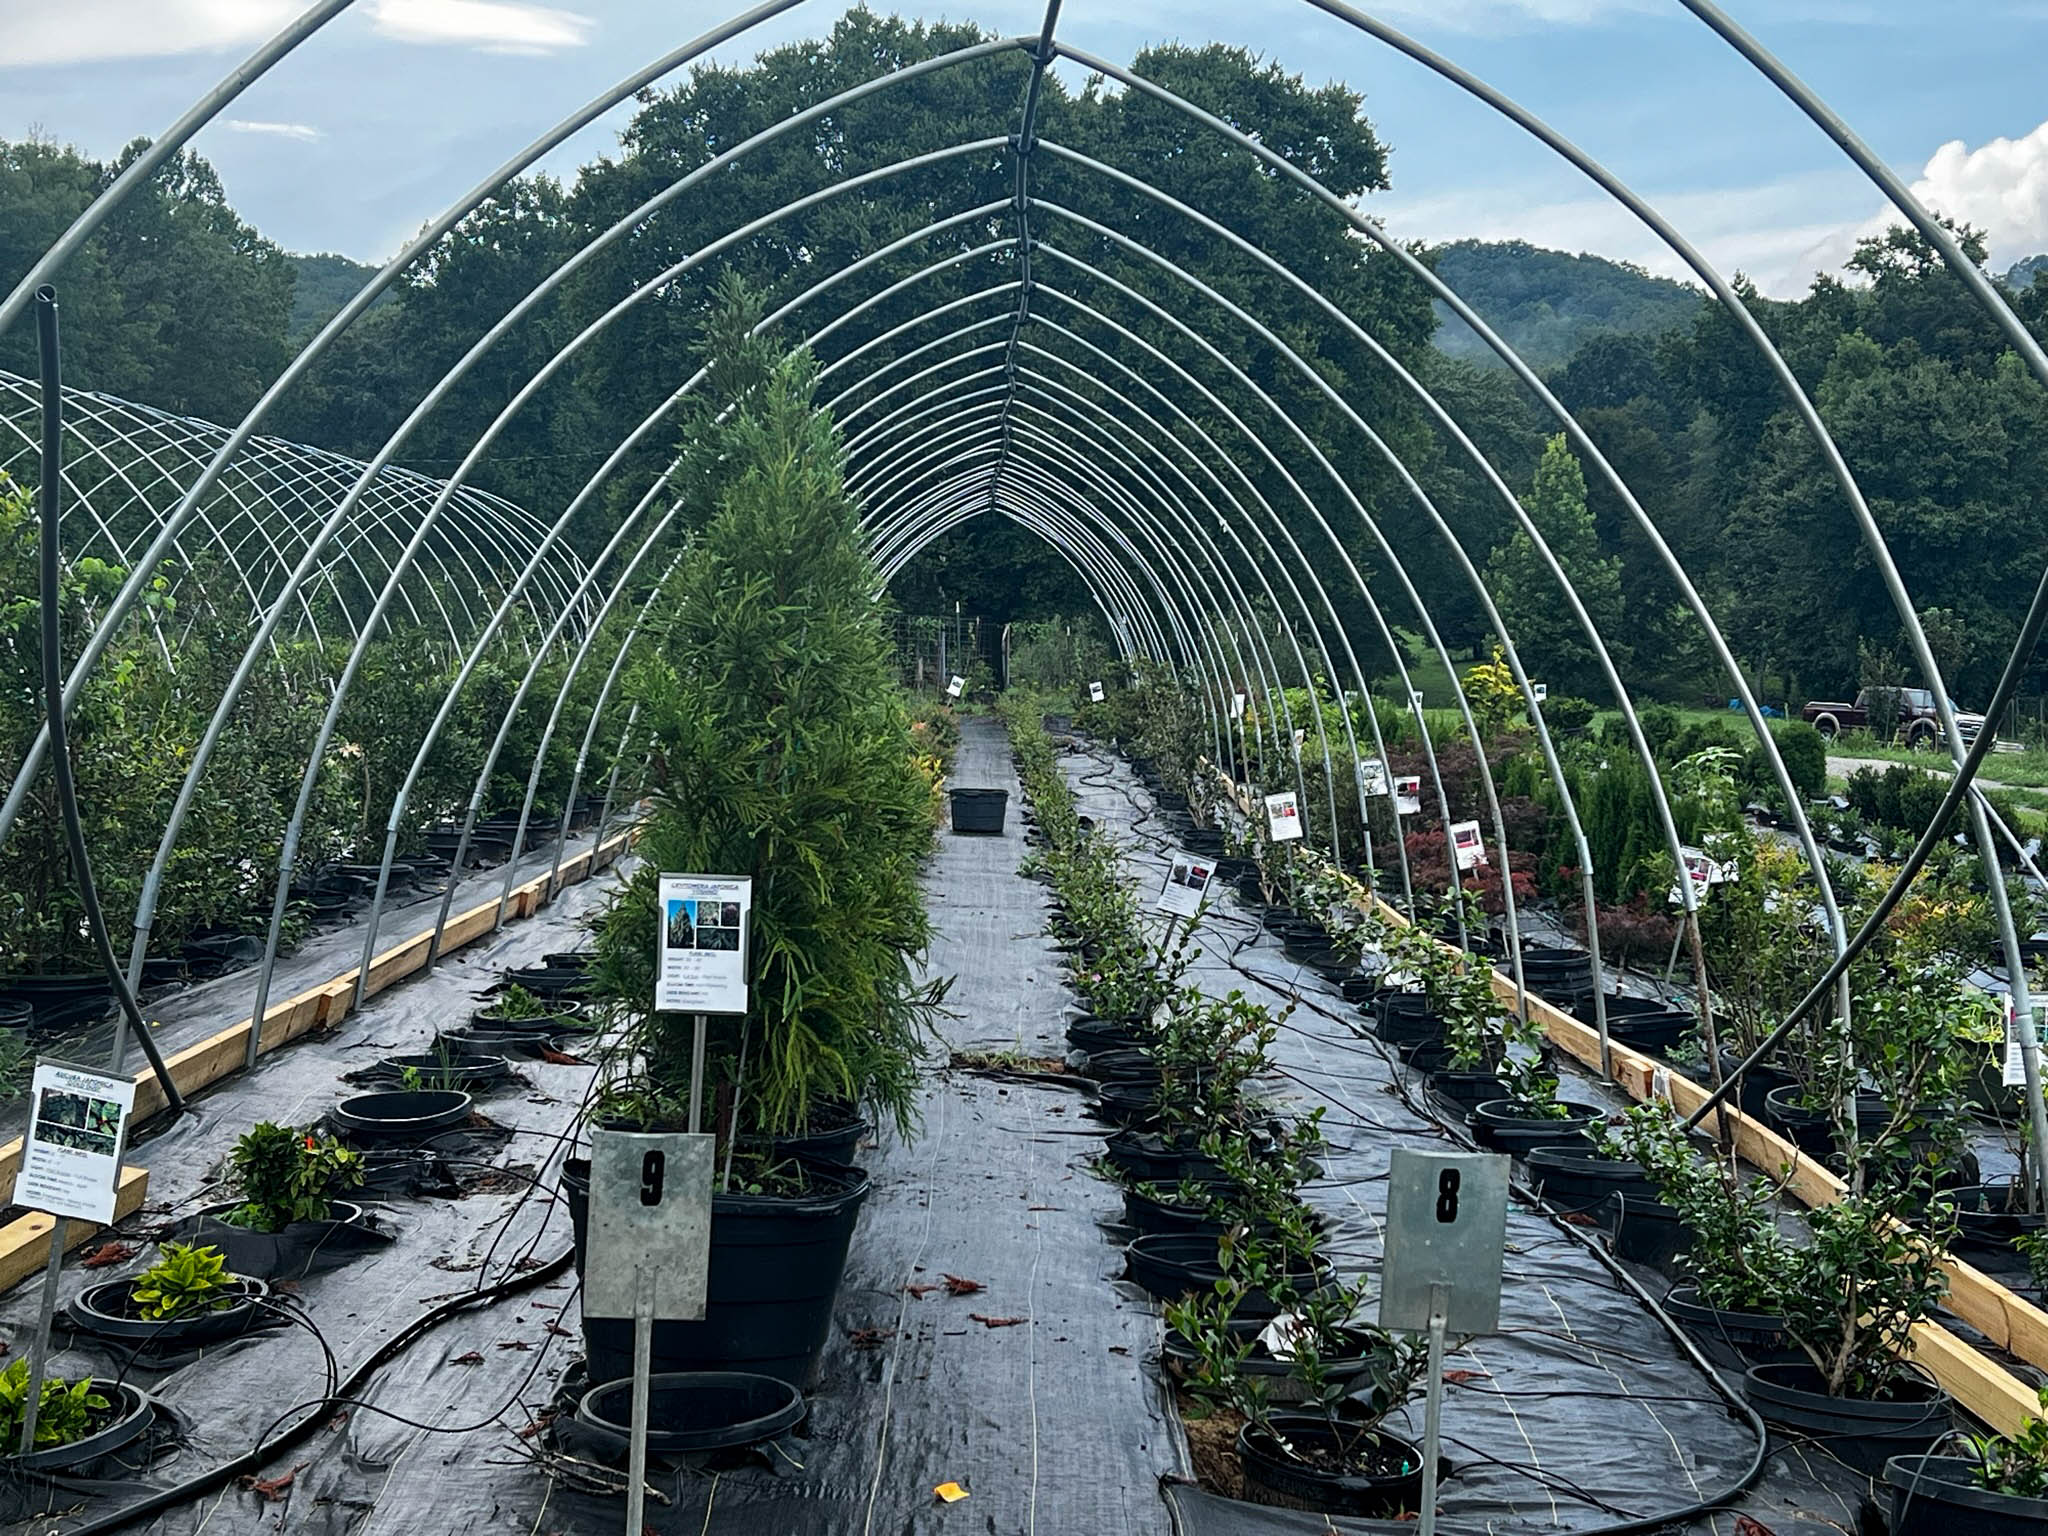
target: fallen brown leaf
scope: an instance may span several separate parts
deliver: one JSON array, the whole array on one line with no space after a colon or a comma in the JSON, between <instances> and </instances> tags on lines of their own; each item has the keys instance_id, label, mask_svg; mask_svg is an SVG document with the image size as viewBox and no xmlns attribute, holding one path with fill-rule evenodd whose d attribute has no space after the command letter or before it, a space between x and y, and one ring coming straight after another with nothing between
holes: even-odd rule
<instances>
[{"instance_id":1,"label":"fallen brown leaf","mask_svg":"<svg viewBox=\"0 0 2048 1536\"><path fill-rule=\"evenodd\" d=\"M878 1347L887 1340L895 1336L896 1330L876 1327L863 1327L849 1331L848 1338L852 1347L858 1350L870 1350Z\"/></svg>"},{"instance_id":2,"label":"fallen brown leaf","mask_svg":"<svg viewBox=\"0 0 2048 1536\"><path fill-rule=\"evenodd\" d=\"M526 1340L515 1339L497 1342L496 1348L502 1351L514 1350L524 1352L532 1350L532 1344Z\"/></svg>"},{"instance_id":3,"label":"fallen brown leaf","mask_svg":"<svg viewBox=\"0 0 2048 1536\"><path fill-rule=\"evenodd\" d=\"M1020 1316L1000 1317L989 1316L978 1313L969 1313L970 1319L981 1323L988 1329L1005 1328L1020 1325L1030 1321L1027 1317Z\"/></svg>"},{"instance_id":4,"label":"fallen brown leaf","mask_svg":"<svg viewBox=\"0 0 2048 1536\"><path fill-rule=\"evenodd\" d=\"M136 1250L132 1245L118 1241L110 1241L90 1251L81 1258L81 1267L88 1269L98 1269L122 1262L134 1256Z\"/></svg>"},{"instance_id":5,"label":"fallen brown leaf","mask_svg":"<svg viewBox=\"0 0 2048 1536\"><path fill-rule=\"evenodd\" d=\"M1477 1379L1487 1379L1487 1373L1478 1370L1462 1369L1449 1369L1442 1373L1442 1380L1448 1384L1462 1384Z\"/></svg>"},{"instance_id":6,"label":"fallen brown leaf","mask_svg":"<svg viewBox=\"0 0 2048 1536\"><path fill-rule=\"evenodd\" d=\"M450 1363L456 1365L479 1365L483 1363L483 1357L480 1352L473 1350L453 1358Z\"/></svg>"},{"instance_id":7,"label":"fallen brown leaf","mask_svg":"<svg viewBox=\"0 0 2048 1536\"><path fill-rule=\"evenodd\" d=\"M237 1480L241 1486L270 1502L278 1502L283 1500L298 1471L302 1469L303 1464L299 1464L274 1478L264 1479L251 1474L244 1475Z\"/></svg>"},{"instance_id":8,"label":"fallen brown leaf","mask_svg":"<svg viewBox=\"0 0 2048 1536\"><path fill-rule=\"evenodd\" d=\"M561 1065L590 1065L586 1060L573 1054L557 1050L551 1047L544 1045L540 1047L539 1058L543 1063Z\"/></svg>"},{"instance_id":9,"label":"fallen brown leaf","mask_svg":"<svg viewBox=\"0 0 2048 1536\"><path fill-rule=\"evenodd\" d=\"M519 1439L530 1439L541 1433L553 1422L556 1415L555 1410L549 1409L539 1414L527 1425L515 1433Z\"/></svg>"},{"instance_id":10,"label":"fallen brown leaf","mask_svg":"<svg viewBox=\"0 0 2048 1536\"><path fill-rule=\"evenodd\" d=\"M552 1335L562 1337L576 1337L574 1331L568 1329L553 1320L548 1320L545 1325L546 1331Z\"/></svg>"},{"instance_id":11,"label":"fallen brown leaf","mask_svg":"<svg viewBox=\"0 0 2048 1536\"><path fill-rule=\"evenodd\" d=\"M983 1283L946 1273L941 1276L948 1294L956 1297L974 1294L984 1291L986 1287Z\"/></svg>"},{"instance_id":12,"label":"fallen brown leaf","mask_svg":"<svg viewBox=\"0 0 2048 1536\"><path fill-rule=\"evenodd\" d=\"M929 1292L940 1288L936 1283L923 1284L912 1283L904 1287L905 1291L917 1299L922 1300Z\"/></svg>"}]
</instances>

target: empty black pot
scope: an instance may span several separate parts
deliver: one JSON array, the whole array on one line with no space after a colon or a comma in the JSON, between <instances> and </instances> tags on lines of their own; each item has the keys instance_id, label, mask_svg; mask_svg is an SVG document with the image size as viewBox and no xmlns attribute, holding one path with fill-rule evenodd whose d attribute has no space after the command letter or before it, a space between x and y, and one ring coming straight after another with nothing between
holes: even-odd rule
<instances>
[{"instance_id":1,"label":"empty black pot","mask_svg":"<svg viewBox=\"0 0 2048 1536\"><path fill-rule=\"evenodd\" d=\"M1004 829L1008 792L1003 789L981 788L956 788L949 792L952 831L956 833L983 834L1000 834Z\"/></svg>"}]
</instances>

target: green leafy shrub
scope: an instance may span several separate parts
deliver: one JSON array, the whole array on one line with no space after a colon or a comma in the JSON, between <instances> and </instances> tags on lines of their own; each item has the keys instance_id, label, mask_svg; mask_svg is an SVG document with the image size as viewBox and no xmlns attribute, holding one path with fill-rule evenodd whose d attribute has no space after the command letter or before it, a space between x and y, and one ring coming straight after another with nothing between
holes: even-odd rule
<instances>
[{"instance_id":1,"label":"green leafy shrub","mask_svg":"<svg viewBox=\"0 0 2048 1536\"><path fill-rule=\"evenodd\" d=\"M41 1387L34 1444L39 1449L68 1445L93 1433L110 1407L109 1399L97 1390L97 1383L89 1378L71 1382L46 1374ZM19 1446L29 1393L30 1360L24 1355L0 1372L0 1444L11 1452Z\"/></svg>"},{"instance_id":2,"label":"green leafy shrub","mask_svg":"<svg viewBox=\"0 0 2048 1536\"><path fill-rule=\"evenodd\" d=\"M235 1277L227 1270L225 1258L216 1247L165 1243L157 1262L135 1279L128 1294L145 1319L158 1320L187 1317L205 1311L224 1309L234 1300L226 1293L235 1285Z\"/></svg>"},{"instance_id":3,"label":"green leafy shrub","mask_svg":"<svg viewBox=\"0 0 2048 1536\"><path fill-rule=\"evenodd\" d=\"M228 1224L268 1233L278 1232L293 1222L326 1218L331 1198L363 1184L364 1172L361 1156L336 1141L270 1122L256 1124L238 1140L229 1158L241 1188L242 1204L223 1218Z\"/></svg>"}]
</instances>

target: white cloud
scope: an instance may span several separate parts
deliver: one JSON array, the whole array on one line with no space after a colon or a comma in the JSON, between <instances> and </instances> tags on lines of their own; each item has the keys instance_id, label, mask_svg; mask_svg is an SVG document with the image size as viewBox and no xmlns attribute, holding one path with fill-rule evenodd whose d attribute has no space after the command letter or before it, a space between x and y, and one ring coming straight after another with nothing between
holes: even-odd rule
<instances>
[{"instance_id":1,"label":"white cloud","mask_svg":"<svg viewBox=\"0 0 2048 1536\"><path fill-rule=\"evenodd\" d=\"M278 31L303 8L298 0L71 0L60 6L45 0L0 0L0 70L248 47Z\"/></svg>"},{"instance_id":2,"label":"white cloud","mask_svg":"<svg viewBox=\"0 0 2048 1536\"><path fill-rule=\"evenodd\" d=\"M297 123L225 119L224 126L234 132L253 135L278 137L305 142L316 141L324 137L323 131L313 126Z\"/></svg>"},{"instance_id":3,"label":"white cloud","mask_svg":"<svg viewBox=\"0 0 2048 1536\"><path fill-rule=\"evenodd\" d=\"M1944 143L1934 154L1911 189L1918 199L1933 210L1984 231L1994 268L2048 250L2048 121L2020 139L1996 138L1972 151L1960 140ZM1895 212L1879 224L1902 221Z\"/></svg>"},{"instance_id":4,"label":"white cloud","mask_svg":"<svg viewBox=\"0 0 2048 1536\"><path fill-rule=\"evenodd\" d=\"M397 40L414 43L463 45L497 53L544 54L585 44L592 19L573 12L507 0L372 0L369 13L375 30Z\"/></svg>"}]
</instances>

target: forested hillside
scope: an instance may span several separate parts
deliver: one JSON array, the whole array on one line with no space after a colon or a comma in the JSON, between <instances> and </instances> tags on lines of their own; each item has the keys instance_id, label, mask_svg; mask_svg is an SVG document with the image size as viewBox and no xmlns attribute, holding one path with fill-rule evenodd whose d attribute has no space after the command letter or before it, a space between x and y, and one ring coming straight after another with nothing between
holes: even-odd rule
<instances>
[{"instance_id":1,"label":"forested hillside","mask_svg":"<svg viewBox=\"0 0 2048 1536\"><path fill-rule=\"evenodd\" d=\"M1690 321L1704 301L1703 291L1600 256L1543 249L1521 241L1485 242L1467 240L1444 245L1437 253L1436 270L1504 340L1540 369L1564 363L1589 337L1604 333L1656 335ZM1453 356L1499 367L1495 354L1444 306L1438 305L1437 347Z\"/></svg>"},{"instance_id":2,"label":"forested hillside","mask_svg":"<svg viewBox=\"0 0 2048 1536\"><path fill-rule=\"evenodd\" d=\"M844 111L833 136L794 136L748 155L747 173L665 198L680 175L869 74L877 57L911 63L983 36L854 11L831 34L646 95L617 152L565 182L525 178L460 226L289 393L264 428L367 458L486 330L585 243L618 224L631 229L515 324L395 454L399 463L445 475L559 347L666 270L501 427L470 479L553 518L572 503L617 444L690 376L712 282L728 264L755 285L769 310L893 240L903 249L796 307L775 333L793 344L829 325L822 362L877 341L866 362L904 356L942 335L927 309L960 300L946 324L974 326L956 350L997 341L1015 306L1008 212L933 227L934 215L1009 204L1013 176L1002 155L942 157L812 206L800 241L776 228L702 256L726 232L790 197L832 189L947 138L1007 135L1029 70L1014 52L919 78ZM1436 526L1438 515L1494 581L1536 667L1598 697L1598 677L1497 494L1388 372L1309 298L1160 206L1049 154L1034 161L1034 186L1049 204L1126 231L1261 316L1311 363L1316 379L1200 299L1184 279L1064 214L1037 218L1030 342L1044 379L1016 413L1025 433L1055 434L1053 406L1119 415L1079 337L1127 360L1114 383L1184 441L1229 444L1237 464L1211 467L1270 506L1214 556L1237 573L1273 571L1279 520L1327 578L1333 537L1389 593L1393 623L1413 628L1361 509L1387 537L1457 649L1487 645L1481 607ZM1463 242L1433 253L1439 269L1541 364L1678 555L1771 697L1849 691L1898 651L1898 624L1833 478L1744 337L1693 290L1596 257ZM1970 300L1916 239L1894 234L1795 301L1749 300L1836 432L1967 704L1987 691L2048 553L2048 403ZM1194 128L1146 98L1053 80L1043 103L1045 137L1113 164L1143 164L1173 192L1323 280L1332 299L1437 393L1546 529L1603 617L1634 677L1674 700L1727 692L1636 520L1586 455L1544 456L1557 427L1507 374L1434 346L1430 295L1401 268L1249 162L1193 154ZM289 257L238 218L206 162L187 154L123 211L61 278L71 381L225 422L237 422L302 339L369 271L340 257ZM1137 67L1218 113L1295 124L1289 152L1341 196L1366 200L1387 185L1387 152L1353 92L1310 86L1235 49L1157 47ZM1063 560L1010 524L980 518L926 552L896 583L905 608L1023 618L1078 610L1088 598ZM10 283L115 170L43 142L0 146L0 283ZM567 529L574 547L593 553L670 462L681 429L666 415ZM1322 384L1409 464L1430 505L1411 495ZM32 373L31 331L14 329L0 366ZM1359 638L1375 630L1339 581L1331 594ZM2015 301L2040 329L2048 284L2032 284ZM1109 321L1155 345L1172 365L1123 343ZM880 387L860 385L837 404L860 412ZM1360 640L1365 669L1385 676L1391 664ZM1109 464L1142 500L1157 492ZM1311 455L1287 417L1324 449Z\"/></svg>"}]
</instances>

